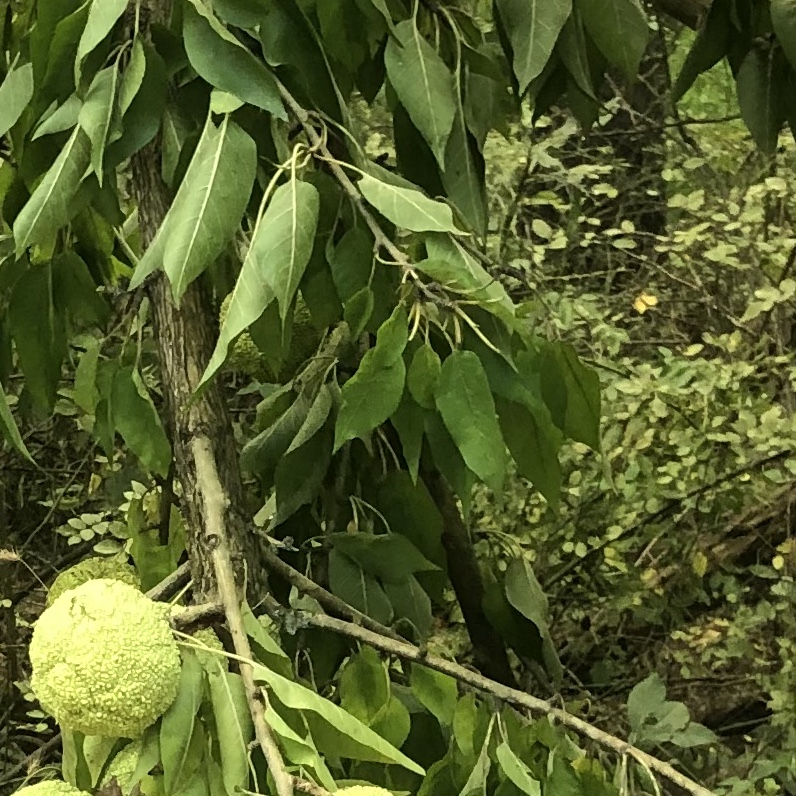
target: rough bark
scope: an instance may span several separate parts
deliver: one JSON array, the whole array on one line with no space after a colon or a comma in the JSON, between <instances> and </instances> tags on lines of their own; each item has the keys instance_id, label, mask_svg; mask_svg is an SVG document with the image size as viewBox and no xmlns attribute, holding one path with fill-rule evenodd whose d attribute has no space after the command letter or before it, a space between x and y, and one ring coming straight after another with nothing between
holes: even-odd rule
<instances>
[{"instance_id":1,"label":"rough bark","mask_svg":"<svg viewBox=\"0 0 796 796\"><path fill-rule=\"evenodd\" d=\"M219 382L211 382L197 400L193 395L214 347L212 313L199 279L187 288L178 309L174 304L169 283L164 274L159 272L146 285L152 308L154 332L159 354L166 429L172 444L176 476L181 488L181 507L186 525L187 546L196 597L204 599L216 596L216 585L211 559L212 533L208 530L197 485L197 470L191 442L198 436L206 436L210 443L222 486L229 500L225 516L227 534L237 575L242 581L245 573L249 587L256 593L263 586L256 539L247 529L244 517L237 508L243 506L243 489L230 414ZM161 149L159 136L132 158L132 192L137 204L143 247L150 245L171 203L170 191L161 178ZM151 23L167 24L172 3L163 0L146 0L142 4L142 31L146 36Z\"/></svg>"}]
</instances>

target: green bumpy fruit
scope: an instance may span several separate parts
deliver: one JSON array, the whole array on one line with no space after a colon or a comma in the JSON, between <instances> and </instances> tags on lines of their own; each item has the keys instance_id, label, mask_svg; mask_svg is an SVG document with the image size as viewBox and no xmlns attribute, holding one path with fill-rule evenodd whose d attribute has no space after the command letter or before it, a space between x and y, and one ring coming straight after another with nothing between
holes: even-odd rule
<instances>
[{"instance_id":1,"label":"green bumpy fruit","mask_svg":"<svg viewBox=\"0 0 796 796\"><path fill-rule=\"evenodd\" d=\"M193 632L192 637L198 646L207 647L207 651L194 647L190 647L203 667L214 673L221 670L229 671L229 662L222 643L214 630L209 627ZM171 612L173 617L186 610L184 606L172 605Z\"/></svg>"},{"instance_id":2,"label":"green bumpy fruit","mask_svg":"<svg viewBox=\"0 0 796 796\"><path fill-rule=\"evenodd\" d=\"M39 782L33 785L23 787L15 792L12 796L90 796L90 794L62 780L53 779Z\"/></svg>"},{"instance_id":3,"label":"green bumpy fruit","mask_svg":"<svg viewBox=\"0 0 796 796\"><path fill-rule=\"evenodd\" d=\"M180 682L181 657L168 620L169 606L153 602L133 586L111 579L94 579L63 593L41 615L35 625L29 650L32 669L31 688L43 707L64 729L106 737L138 738L174 702Z\"/></svg>"},{"instance_id":4,"label":"green bumpy fruit","mask_svg":"<svg viewBox=\"0 0 796 796\"><path fill-rule=\"evenodd\" d=\"M285 384L294 377L300 368L315 352L320 342L321 336L314 327L309 309L299 294L295 303L290 351L287 360L283 363L278 376L272 372L265 358L247 330L241 333L232 346L227 357L226 366L229 371L244 373L260 381L267 381ZM232 294L229 294L222 303L219 314L219 326L223 327L230 305Z\"/></svg>"},{"instance_id":5,"label":"green bumpy fruit","mask_svg":"<svg viewBox=\"0 0 796 796\"><path fill-rule=\"evenodd\" d=\"M58 597L65 592L91 580L102 578L118 580L140 590L141 586L140 578L133 567L117 559L97 556L86 559L60 573L56 578L48 591L46 605L51 606Z\"/></svg>"}]
</instances>

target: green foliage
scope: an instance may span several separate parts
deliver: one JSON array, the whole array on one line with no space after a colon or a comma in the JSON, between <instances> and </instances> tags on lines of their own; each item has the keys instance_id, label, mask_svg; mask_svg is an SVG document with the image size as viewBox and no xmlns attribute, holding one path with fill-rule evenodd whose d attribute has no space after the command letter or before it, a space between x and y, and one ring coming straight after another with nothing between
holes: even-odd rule
<instances>
[{"instance_id":1,"label":"green foliage","mask_svg":"<svg viewBox=\"0 0 796 796\"><path fill-rule=\"evenodd\" d=\"M107 578L120 581L140 590L141 582L133 567L125 562L112 558L93 557L84 560L60 573L53 582L47 594L47 604L48 608L64 592L77 587L90 580L101 578Z\"/></svg>"}]
</instances>

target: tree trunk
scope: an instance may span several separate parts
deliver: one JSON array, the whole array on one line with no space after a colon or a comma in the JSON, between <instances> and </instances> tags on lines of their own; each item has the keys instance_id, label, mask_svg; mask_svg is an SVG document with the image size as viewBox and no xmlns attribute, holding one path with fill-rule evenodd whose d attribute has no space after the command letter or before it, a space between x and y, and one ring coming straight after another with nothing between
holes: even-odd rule
<instances>
[{"instance_id":1,"label":"tree trunk","mask_svg":"<svg viewBox=\"0 0 796 796\"><path fill-rule=\"evenodd\" d=\"M245 576L251 593L260 593L264 585L257 538L247 528L243 507L243 489L230 414L219 381L210 382L199 398L192 398L214 347L212 316L209 303L198 279L189 286L178 309L172 300L171 289L165 274L160 272L147 281L148 294L153 310L153 323L159 354L166 429L172 444L176 476L181 488L181 507L186 525L187 545L196 599L216 598L216 584L210 553L217 541L207 527L197 486L197 469L192 444L200 435L208 440L222 486L228 500L225 511L226 531L240 587ZM168 210L172 197L161 177L161 146L159 136L132 158L132 192L137 204L143 247L150 245ZM143 0L140 31L147 36L152 23L168 24L172 4L166 0Z\"/></svg>"}]
</instances>

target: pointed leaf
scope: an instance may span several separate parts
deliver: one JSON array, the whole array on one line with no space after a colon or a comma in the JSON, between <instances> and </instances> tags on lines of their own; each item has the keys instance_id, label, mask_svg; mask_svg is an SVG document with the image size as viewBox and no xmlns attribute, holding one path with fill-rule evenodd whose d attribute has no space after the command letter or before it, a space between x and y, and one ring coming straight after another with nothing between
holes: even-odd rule
<instances>
[{"instance_id":1,"label":"pointed leaf","mask_svg":"<svg viewBox=\"0 0 796 796\"><path fill-rule=\"evenodd\" d=\"M513 69L519 85L519 94L524 94L528 84L542 73L552 53L560 32L572 9L572 0L497 0L497 7L513 51Z\"/></svg>"},{"instance_id":2,"label":"pointed leaf","mask_svg":"<svg viewBox=\"0 0 796 796\"><path fill-rule=\"evenodd\" d=\"M17 122L33 96L34 85L32 64L28 63L11 68L0 86L0 137L4 136Z\"/></svg>"},{"instance_id":3,"label":"pointed leaf","mask_svg":"<svg viewBox=\"0 0 796 796\"><path fill-rule=\"evenodd\" d=\"M533 778L529 769L511 749L505 740L498 745L496 752L496 757L503 771L511 782L523 793L529 796L541 796L541 785L539 781Z\"/></svg>"},{"instance_id":4,"label":"pointed leaf","mask_svg":"<svg viewBox=\"0 0 796 796\"><path fill-rule=\"evenodd\" d=\"M647 45L649 34L649 27L646 15L638 0L580 0L578 5L586 28L600 51L608 61L622 70L628 79L633 80L637 77L638 67Z\"/></svg>"},{"instance_id":5,"label":"pointed leaf","mask_svg":"<svg viewBox=\"0 0 796 796\"><path fill-rule=\"evenodd\" d=\"M376 535L364 532L352 533L331 533L327 537L334 547L357 563L364 571L384 582L400 583L409 576L417 572L439 571L438 567L426 559L408 539L399 533L381 534Z\"/></svg>"},{"instance_id":6,"label":"pointed leaf","mask_svg":"<svg viewBox=\"0 0 796 796\"><path fill-rule=\"evenodd\" d=\"M445 425L468 467L496 493L502 492L506 468L505 446L496 413L494 401L485 372L476 354L468 351L455 351L443 362L436 392L436 404Z\"/></svg>"},{"instance_id":7,"label":"pointed leaf","mask_svg":"<svg viewBox=\"0 0 796 796\"><path fill-rule=\"evenodd\" d=\"M458 687L456 682L452 677L430 669L418 663L412 665L410 677L410 684L415 695L418 699L437 719L442 727L452 727L456 705L458 698Z\"/></svg>"},{"instance_id":8,"label":"pointed leaf","mask_svg":"<svg viewBox=\"0 0 796 796\"><path fill-rule=\"evenodd\" d=\"M6 396L0 383L0 431L2 431L2 435L15 450L31 462L34 462L23 441L18 428L9 408Z\"/></svg>"},{"instance_id":9,"label":"pointed leaf","mask_svg":"<svg viewBox=\"0 0 796 796\"><path fill-rule=\"evenodd\" d=\"M170 281L174 298L178 304L188 285L213 263L233 237L245 209L254 180L256 165L256 146L252 138L227 117L217 129L209 120L173 203L152 243L139 263L131 283L131 289L141 283L145 277L162 265Z\"/></svg>"},{"instance_id":10,"label":"pointed leaf","mask_svg":"<svg viewBox=\"0 0 796 796\"><path fill-rule=\"evenodd\" d=\"M796 69L796 5L790 0L771 0L770 6L771 20L774 31L785 54L792 67Z\"/></svg>"},{"instance_id":11,"label":"pointed leaf","mask_svg":"<svg viewBox=\"0 0 796 796\"><path fill-rule=\"evenodd\" d=\"M36 140L45 135L60 133L70 129L77 124L78 118L82 103L79 97L75 93L49 115L46 115L36 129L34 134L31 140Z\"/></svg>"},{"instance_id":12,"label":"pointed leaf","mask_svg":"<svg viewBox=\"0 0 796 796\"><path fill-rule=\"evenodd\" d=\"M357 371L342 387L340 412L336 421L334 451L338 450L347 441L356 438L366 438L375 428L383 423L396 411L403 395L406 369L402 356L408 337L406 311L399 305L390 317L378 330L376 345L365 353Z\"/></svg>"},{"instance_id":13,"label":"pointed leaf","mask_svg":"<svg viewBox=\"0 0 796 796\"><path fill-rule=\"evenodd\" d=\"M86 56L94 50L111 31L124 12L128 4L126 0L91 0L87 21L78 45L76 59L76 71L79 75L81 65Z\"/></svg>"},{"instance_id":14,"label":"pointed leaf","mask_svg":"<svg viewBox=\"0 0 796 796\"><path fill-rule=\"evenodd\" d=\"M351 751L357 751L357 759L396 764L421 775L425 773L422 768L346 711L295 681L284 677L259 665L255 665L254 674L257 681L266 683L280 701L289 709L314 714L323 724L333 729L335 736L341 737L340 742L346 746L346 756L352 756Z\"/></svg>"},{"instance_id":15,"label":"pointed leaf","mask_svg":"<svg viewBox=\"0 0 796 796\"><path fill-rule=\"evenodd\" d=\"M760 43L753 46L749 51L741 64L736 77L736 87L741 115L759 149L765 154L771 156L776 152L778 136L785 118L785 109L783 105L782 64L778 63L777 50L770 43L764 44Z\"/></svg>"},{"instance_id":16,"label":"pointed leaf","mask_svg":"<svg viewBox=\"0 0 796 796\"><path fill-rule=\"evenodd\" d=\"M204 680L204 671L195 654L190 651L184 651L179 688L175 700L163 716L160 731L160 748L162 757L164 784L167 792L173 792L176 785L184 780L185 773L184 769L188 755L196 717L203 698Z\"/></svg>"},{"instance_id":17,"label":"pointed leaf","mask_svg":"<svg viewBox=\"0 0 796 796\"><path fill-rule=\"evenodd\" d=\"M106 146L115 110L115 99L118 77L118 70L116 64L98 72L90 85L84 102L78 114L78 123L86 133L91 141L92 150L91 163L101 186L103 179L103 160Z\"/></svg>"},{"instance_id":18,"label":"pointed leaf","mask_svg":"<svg viewBox=\"0 0 796 796\"><path fill-rule=\"evenodd\" d=\"M248 789L250 769L248 749L254 735L253 726L242 679L239 674L228 672L219 672L208 676L212 705L216 723L224 786L228 796L237 796L241 789Z\"/></svg>"},{"instance_id":19,"label":"pointed leaf","mask_svg":"<svg viewBox=\"0 0 796 796\"><path fill-rule=\"evenodd\" d=\"M16 218L13 227L17 256L21 255L27 248L44 241L52 236L71 219L74 208L73 200L90 162L91 145L88 137L82 129L76 128L59 155Z\"/></svg>"},{"instance_id":20,"label":"pointed leaf","mask_svg":"<svg viewBox=\"0 0 796 796\"><path fill-rule=\"evenodd\" d=\"M450 199L468 225L481 237L486 234L487 214L483 167L483 160L471 140L466 126L463 111L460 107L455 120L445 151L445 166L442 173L442 182ZM477 154L481 164L475 163Z\"/></svg>"},{"instance_id":21,"label":"pointed leaf","mask_svg":"<svg viewBox=\"0 0 796 796\"><path fill-rule=\"evenodd\" d=\"M365 174L358 182L358 187L366 200L389 220L398 226L411 231L449 232L456 234L463 234L454 224L451 208L445 203L430 199L418 190L392 185Z\"/></svg>"},{"instance_id":22,"label":"pointed leaf","mask_svg":"<svg viewBox=\"0 0 796 796\"><path fill-rule=\"evenodd\" d=\"M358 610L383 624L389 624L393 617L393 611L383 589L374 576L366 573L354 560L333 548L329 555L329 587L332 593Z\"/></svg>"},{"instance_id":23,"label":"pointed leaf","mask_svg":"<svg viewBox=\"0 0 796 796\"><path fill-rule=\"evenodd\" d=\"M184 10L184 44L189 61L198 74L211 85L237 97L242 101L268 112L277 118L287 119L277 86L271 74L262 62L225 29L201 0L191 0Z\"/></svg>"},{"instance_id":24,"label":"pointed leaf","mask_svg":"<svg viewBox=\"0 0 796 796\"><path fill-rule=\"evenodd\" d=\"M406 20L396 25L386 47L384 61L390 83L415 126L425 138L441 167L444 167L445 147L452 128L456 111L455 87L453 77L446 64L421 34L414 20Z\"/></svg>"}]
</instances>

